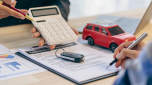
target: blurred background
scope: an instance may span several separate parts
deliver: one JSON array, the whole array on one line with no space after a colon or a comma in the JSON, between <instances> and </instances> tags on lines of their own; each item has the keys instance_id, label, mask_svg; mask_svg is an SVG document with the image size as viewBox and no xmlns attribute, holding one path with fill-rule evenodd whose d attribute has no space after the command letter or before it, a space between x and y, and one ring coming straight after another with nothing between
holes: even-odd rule
<instances>
[{"instance_id":1,"label":"blurred background","mask_svg":"<svg viewBox=\"0 0 152 85\"><path fill-rule=\"evenodd\" d=\"M69 18L77 18L91 16L103 14L106 14L116 12L122 11L133 10L141 8L146 8L151 0L70 0L71 4L71 8L70 6L71 9Z\"/></svg>"}]
</instances>

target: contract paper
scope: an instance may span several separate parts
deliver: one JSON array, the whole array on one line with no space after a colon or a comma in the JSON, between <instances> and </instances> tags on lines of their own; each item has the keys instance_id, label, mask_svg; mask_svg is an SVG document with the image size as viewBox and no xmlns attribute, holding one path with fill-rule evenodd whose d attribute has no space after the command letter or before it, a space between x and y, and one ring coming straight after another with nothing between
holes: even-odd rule
<instances>
[{"instance_id":1,"label":"contract paper","mask_svg":"<svg viewBox=\"0 0 152 85\"><path fill-rule=\"evenodd\" d=\"M80 63L76 63L64 60L55 56L55 51L43 52L44 53L31 54L27 54L26 51L30 50L30 48L22 49L20 49L22 52L23 53L32 59L33 59L43 64L48 67L65 75L79 82L85 81L89 79L93 79L93 78L108 74L115 72L116 72L120 69L115 68L115 66L108 68L107 67L109 64L113 59L113 53L107 50L102 49L94 49L94 47L91 47L87 45L83 44L77 43L77 45L72 46L64 48L64 51L66 51L67 52L71 52L83 54L85 57L84 62ZM60 50L58 50L57 54L59 54L63 51L61 48Z\"/></svg>"},{"instance_id":2,"label":"contract paper","mask_svg":"<svg viewBox=\"0 0 152 85\"><path fill-rule=\"evenodd\" d=\"M12 51L1 45L0 46L0 80L4 80L17 77L21 77L20 76L32 74L40 72L45 71L45 70L38 66L32 63L31 62L24 59L14 54L14 51Z\"/></svg>"}]
</instances>

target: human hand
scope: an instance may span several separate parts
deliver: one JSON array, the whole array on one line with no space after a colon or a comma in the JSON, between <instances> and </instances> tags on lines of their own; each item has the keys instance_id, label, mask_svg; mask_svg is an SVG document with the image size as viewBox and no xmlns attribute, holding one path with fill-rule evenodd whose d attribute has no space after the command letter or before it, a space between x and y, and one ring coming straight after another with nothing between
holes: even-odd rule
<instances>
[{"instance_id":1,"label":"human hand","mask_svg":"<svg viewBox=\"0 0 152 85\"><path fill-rule=\"evenodd\" d=\"M33 38L37 38L40 37L39 44L39 46L43 46L45 43L45 41L41 36L40 32L37 31L35 27L33 29L32 27ZM79 32L77 30L72 28L72 29L78 36ZM57 45L50 45L50 49L54 49L56 46Z\"/></svg>"},{"instance_id":2,"label":"human hand","mask_svg":"<svg viewBox=\"0 0 152 85\"><path fill-rule=\"evenodd\" d=\"M137 58L138 55L140 51L143 46L143 43L141 43L134 47L133 50L127 49L127 47L133 42L128 42L130 41L123 43L117 48L116 49L114 53L114 58L116 58L116 56L119 56L119 60L118 61L115 65L117 67L121 66L122 67L124 68L125 62L129 57L129 59L133 59Z\"/></svg>"},{"instance_id":3,"label":"human hand","mask_svg":"<svg viewBox=\"0 0 152 85\"><path fill-rule=\"evenodd\" d=\"M9 5L13 6L15 1L16 4L16 0L1 0L4 2L8 4Z\"/></svg>"},{"instance_id":4,"label":"human hand","mask_svg":"<svg viewBox=\"0 0 152 85\"><path fill-rule=\"evenodd\" d=\"M20 19L25 19L25 16L9 8L5 6L0 4L0 18L5 18L9 16L13 16ZM16 3L16 1L11 2L11 0L3 0L4 2L12 6L13 7L15 7ZM27 11L25 10L21 10L22 12L27 13Z\"/></svg>"}]
</instances>

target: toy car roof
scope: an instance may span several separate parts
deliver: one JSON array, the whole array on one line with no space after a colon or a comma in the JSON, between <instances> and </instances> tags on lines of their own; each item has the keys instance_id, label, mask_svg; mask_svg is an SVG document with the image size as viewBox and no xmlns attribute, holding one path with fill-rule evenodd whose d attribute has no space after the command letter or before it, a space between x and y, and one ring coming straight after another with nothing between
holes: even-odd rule
<instances>
[{"instance_id":1,"label":"toy car roof","mask_svg":"<svg viewBox=\"0 0 152 85\"><path fill-rule=\"evenodd\" d=\"M108 24L101 24L93 23L89 23L87 24L94 25L104 27L111 27L120 26L116 24L110 24L112 23Z\"/></svg>"}]
</instances>

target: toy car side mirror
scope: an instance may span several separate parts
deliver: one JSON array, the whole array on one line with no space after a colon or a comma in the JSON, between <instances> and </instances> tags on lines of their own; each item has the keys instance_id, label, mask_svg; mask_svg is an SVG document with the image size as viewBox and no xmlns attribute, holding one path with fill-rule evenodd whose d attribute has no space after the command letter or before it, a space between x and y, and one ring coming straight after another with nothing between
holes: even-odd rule
<instances>
[{"instance_id":1,"label":"toy car side mirror","mask_svg":"<svg viewBox=\"0 0 152 85\"><path fill-rule=\"evenodd\" d=\"M106 35L108 35L108 32L102 32Z\"/></svg>"}]
</instances>

